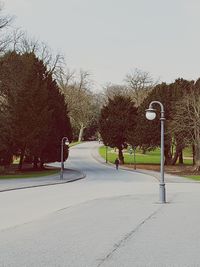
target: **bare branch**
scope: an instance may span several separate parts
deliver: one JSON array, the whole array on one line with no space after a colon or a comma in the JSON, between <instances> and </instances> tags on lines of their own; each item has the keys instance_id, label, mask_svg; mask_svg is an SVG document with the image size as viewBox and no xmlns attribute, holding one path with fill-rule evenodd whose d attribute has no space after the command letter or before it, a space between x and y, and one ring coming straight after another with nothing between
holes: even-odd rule
<instances>
[{"instance_id":1,"label":"bare branch","mask_svg":"<svg viewBox=\"0 0 200 267\"><path fill-rule=\"evenodd\" d=\"M148 93L155 85L155 84L152 78L148 72L145 72L138 69L135 69L134 72L132 72L126 75L125 81L127 85L130 92L131 97L136 101L137 106L139 106Z\"/></svg>"}]
</instances>

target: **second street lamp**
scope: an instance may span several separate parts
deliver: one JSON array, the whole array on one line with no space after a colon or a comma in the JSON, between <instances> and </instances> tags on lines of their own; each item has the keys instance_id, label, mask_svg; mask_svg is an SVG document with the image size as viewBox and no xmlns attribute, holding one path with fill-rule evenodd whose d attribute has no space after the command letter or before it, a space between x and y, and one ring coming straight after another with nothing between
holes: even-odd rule
<instances>
[{"instance_id":1,"label":"second street lamp","mask_svg":"<svg viewBox=\"0 0 200 267\"><path fill-rule=\"evenodd\" d=\"M106 143L106 164L108 161L108 145Z\"/></svg>"},{"instance_id":2,"label":"second street lamp","mask_svg":"<svg viewBox=\"0 0 200 267\"><path fill-rule=\"evenodd\" d=\"M158 101L153 101L149 104L149 108L146 111L146 118L149 120L154 120L156 117L156 111L157 110L153 109L153 105L156 104L160 105L161 111L160 122L161 120L161 153L160 170L161 175L160 180L160 202L162 203L166 203L166 194L165 190L164 173L164 123L165 119L164 114L164 107L162 103Z\"/></svg>"}]
</instances>

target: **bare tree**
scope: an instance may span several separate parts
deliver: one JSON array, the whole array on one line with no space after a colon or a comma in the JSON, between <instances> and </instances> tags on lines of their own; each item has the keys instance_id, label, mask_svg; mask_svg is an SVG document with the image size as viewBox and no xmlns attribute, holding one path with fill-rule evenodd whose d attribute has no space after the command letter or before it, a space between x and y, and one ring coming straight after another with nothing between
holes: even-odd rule
<instances>
[{"instance_id":1,"label":"bare tree","mask_svg":"<svg viewBox=\"0 0 200 267\"><path fill-rule=\"evenodd\" d=\"M6 15L6 16L2 14L3 9L4 7L4 3L3 5L2 1L0 1L0 29L2 29L9 26L12 22L13 21L13 17L8 15Z\"/></svg>"},{"instance_id":2,"label":"bare tree","mask_svg":"<svg viewBox=\"0 0 200 267\"><path fill-rule=\"evenodd\" d=\"M108 103L108 99L113 99L116 95L125 96L129 96L129 91L126 85L109 84L107 84L103 89L102 97L104 104L107 104Z\"/></svg>"},{"instance_id":3,"label":"bare tree","mask_svg":"<svg viewBox=\"0 0 200 267\"><path fill-rule=\"evenodd\" d=\"M68 68L60 68L60 69L57 73L57 81L61 89L63 89L71 85L74 85L75 83L75 70L71 70Z\"/></svg>"},{"instance_id":4,"label":"bare tree","mask_svg":"<svg viewBox=\"0 0 200 267\"><path fill-rule=\"evenodd\" d=\"M3 12L3 4L0 0L0 53L4 52L10 44L12 42L12 38L11 38L10 34L8 34L7 30L8 28L11 24L13 20L13 17L8 15L4 15Z\"/></svg>"},{"instance_id":5,"label":"bare tree","mask_svg":"<svg viewBox=\"0 0 200 267\"><path fill-rule=\"evenodd\" d=\"M129 90L129 94L131 97L135 102L137 106L139 106L147 95L150 90L155 86L155 84L152 78L149 73L138 69L135 69L134 72L132 72L126 75L125 81Z\"/></svg>"},{"instance_id":6,"label":"bare tree","mask_svg":"<svg viewBox=\"0 0 200 267\"><path fill-rule=\"evenodd\" d=\"M84 129L88 126L94 115L93 109L94 107L93 103L94 97L93 93L91 92L90 87L92 82L91 81L89 72L81 70L80 71L77 79L75 76L75 72L68 69L68 72L63 74L61 73L61 77L59 81L59 84L63 93L64 93L67 104L69 109L69 113L73 127L73 128L78 129L79 132L78 136L78 140L81 141L83 137L83 133Z\"/></svg>"},{"instance_id":7,"label":"bare tree","mask_svg":"<svg viewBox=\"0 0 200 267\"><path fill-rule=\"evenodd\" d=\"M195 151L195 156L194 154L195 162L195 169L196 171L200 171L200 88L198 84L198 82L196 82L196 83L189 93L185 94L185 96L176 104L175 111L175 115L173 116L173 120L170 125L170 129L176 134L178 133L179 134L181 139L187 144L194 145Z\"/></svg>"},{"instance_id":8,"label":"bare tree","mask_svg":"<svg viewBox=\"0 0 200 267\"><path fill-rule=\"evenodd\" d=\"M39 59L43 61L44 64L47 68L50 74L54 74L53 75L55 79L63 69L65 65L65 61L63 56L62 55L58 53L59 54L54 55L50 48L49 49L48 45L43 42L38 41L37 39L31 38L27 35L27 33L20 29L15 29L12 35L11 50L13 50L17 52L18 53L34 53Z\"/></svg>"},{"instance_id":9,"label":"bare tree","mask_svg":"<svg viewBox=\"0 0 200 267\"><path fill-rule=\"evenodd\" d=\"M92 83L91 76L89 72L84 70L80 69L77 80L75 83L76 85L79 89L80 90L84 90L86 91L91 87Z\"/></svg>"}]
</instances>

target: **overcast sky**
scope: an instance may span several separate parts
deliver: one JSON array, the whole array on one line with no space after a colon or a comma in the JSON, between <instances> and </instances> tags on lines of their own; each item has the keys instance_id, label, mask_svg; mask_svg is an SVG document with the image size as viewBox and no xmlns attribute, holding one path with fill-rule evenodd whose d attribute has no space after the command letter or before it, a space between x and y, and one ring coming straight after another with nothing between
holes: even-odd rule
<instances>
[{"instance_id":1,"label":"overcast sky","mask_svg":"<svg viewBox=\"0 0 200 267\"><path fill-rule=\"evenodd\" d=\"M16 16L14 25L27 31L29 35L47 43L54 51L63 53L70 68L81 69L90 71L98 85L102 85L108 82L117 83L122 83L126 74L135 68L150 72L153 77L162 81L171 82L176 78L181 77L188 79L195 79L200 76L200 0L55 0L4 0L5 5L4 8L7 13Z\"/></svg>"}]
</instances>

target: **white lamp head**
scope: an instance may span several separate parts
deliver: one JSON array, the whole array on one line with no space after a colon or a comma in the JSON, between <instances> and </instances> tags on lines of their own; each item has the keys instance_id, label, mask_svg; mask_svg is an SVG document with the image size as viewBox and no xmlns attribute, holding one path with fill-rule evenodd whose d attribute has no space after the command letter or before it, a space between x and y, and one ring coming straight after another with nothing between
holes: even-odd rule
<instances>
[{"instance_id":1,"label":"white lamp head","mask_svg":"<svg viewBox=\"0 0 200 267\"><path fill-rule=\"evenodd\" d=\"M65 145L69 145L70 144L68 139L67 141L66 139L65 144Z\"/></svg>"},{"instance_id":2,"label":"white lamp head","mask_svg":"<svg viewBox=\"0 0 200 267\"><path fill-rule=\"evenodd\" d=\"M156 117L156 111L155 113L156 110L152 108L150 108L146 110L146 118L149 120L154 120Z\"/></svg>"},{"instance_id":3,"label":"white lamp head","mask_svg":"<svg viewBox=\"0 0 200 267\"><path fill-rule=\"evenodd\" d=\"M62 139L62 143L66 145L70 145L68 144L70 143L67 137L63 137Z\"/></svg>"}]
</instances>

